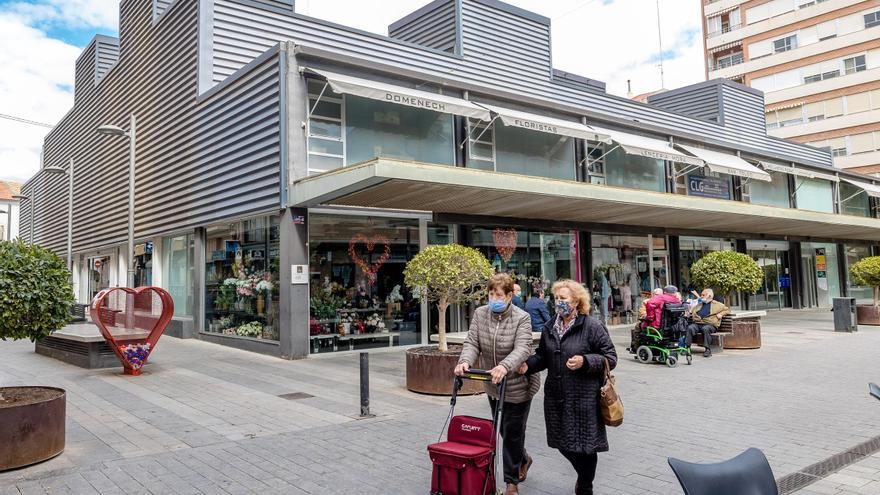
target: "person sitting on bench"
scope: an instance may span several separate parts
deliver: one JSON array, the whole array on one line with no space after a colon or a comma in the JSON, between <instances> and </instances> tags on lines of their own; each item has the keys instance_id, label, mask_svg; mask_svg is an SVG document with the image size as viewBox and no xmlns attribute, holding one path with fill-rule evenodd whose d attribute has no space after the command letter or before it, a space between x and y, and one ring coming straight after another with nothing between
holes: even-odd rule
<instances>
[{"instance_id":1,"label":"person sitting on bench","mask_svg":"<svg viewBox=\"0 0 880 495\"><path fill-rule=\"evenodd\" d=\"M721 303L714 300L714 293L712 289L707 288L702 291L699 299L691 314L691 322L687 329L685 345L689 348L692 343L693 336L700 332L703 334L704 352L704 357L711 357L711 351L710 347L711 339L711 334L715 332L721 325L722 318L731 312L728 307Z\"/></svg>"}]
</instances>

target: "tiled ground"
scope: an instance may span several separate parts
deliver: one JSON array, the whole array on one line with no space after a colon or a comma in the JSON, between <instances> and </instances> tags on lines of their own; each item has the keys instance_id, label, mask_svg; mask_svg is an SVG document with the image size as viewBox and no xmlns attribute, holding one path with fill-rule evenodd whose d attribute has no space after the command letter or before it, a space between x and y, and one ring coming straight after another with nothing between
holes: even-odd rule
<instances>
[{"instance_id":1,"label":"tiled ground","mask_svg":"<svg viewBox=\"0 0 880 495\"><path fill-rule=\"evenodd\" d=\"M404 354L399 349L371 354L372 419L359 420L357 354L325 354L293 363L201 342L164 338L142 377L123 377L118 370L82 370L33 353L32 343L0 342L0 385L37 384L59 386L68 390L68 445L63 455L40 465L0 474L0 495L42 493L105 494L128 493L313 493L409 494L427 493L430 468L424 446L436 440L448 411L446 399L412 394L404 388ZM755 351L730 351L674 369L639 364L623 354L628 330L612 330L622 357L617 377L626 406L626 424L609 432L611 452L601 455L597 479L597 494L681 494L665 460L669 456L700 462L719 461L754 445L766 453L777 477L782 477L880 435L880 401L867 396L867 381L880 381L880 328L865 327L857 334L832 333L830 311L773 313L764 323L764 347ZM521 494L560 494L573 492L574 472L558 453L546 447L540 395L533 404L526 444L536 461ZM880 494L880 457L873 455L803 489L802 494ZM482 415L488 412L483 396L461 399L459 412ZM290 401L277 396L298 391L314 397Z\"/></svg>"}]
</instances>

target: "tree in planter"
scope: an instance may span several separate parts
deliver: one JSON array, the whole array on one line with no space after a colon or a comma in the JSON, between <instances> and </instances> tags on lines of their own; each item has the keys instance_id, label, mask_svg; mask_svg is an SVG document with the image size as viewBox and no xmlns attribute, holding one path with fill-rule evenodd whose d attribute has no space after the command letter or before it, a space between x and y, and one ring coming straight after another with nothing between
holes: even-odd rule
<instances>
[{"instance_id":1,"label":"tree in planter","mask_svg":"<svg viewBox=\"0 0 880 495\"><path fill-rule=\"evenodd\" d=\"M34 244L28 244L20 240L13 241L0 241L0 340L17 340L26 338L35 341L43 339L66 324L70 319L70 306L74 300L69 271L64 260L52 252Z\"/></svg>"},{"instance_id":2,"label":"tree in planter","mask_svg":"<svg viewBox=\"0 0 880 495\"><path fill-rule=\"evenodd\" d=\"M693 264L690 270L692 283L698 287L711 288L716 292L727 297L726 301L729 305L729 296L735 290L743 293L752 294L756 293L760 288L764 279L764 272L752 258L746 254L730 251L718 251L710 253Z\"/></svg>"},{"instance_id":3,"label":"tree in planter","mask_svg":"<svg viewBox=\"0 0 880 495\"><path fill-rule=\"evenodd\" d=\"M436 304L439 312L439 350L443 352L447 351L446 336L446 311L450 304L459 304L477 300L485 294L487 282L493 273L492 267L486 258L478 250L455 244L432 246L420 252L409 261L404 271L404 283L423 299Z\"/></svg>"},{"instance_id":4,"label":"tree in planter","mask_svg":"<svg viewBox=\"0 0 880 495\"><path fill-rule=\"evenodd\" d=\"M855 283L859 285L872 287L873 293L874 307L880 306L880 256L873 256L861 260L854 264L850 268L850 273Z\"/></svg>"}]
</instances>

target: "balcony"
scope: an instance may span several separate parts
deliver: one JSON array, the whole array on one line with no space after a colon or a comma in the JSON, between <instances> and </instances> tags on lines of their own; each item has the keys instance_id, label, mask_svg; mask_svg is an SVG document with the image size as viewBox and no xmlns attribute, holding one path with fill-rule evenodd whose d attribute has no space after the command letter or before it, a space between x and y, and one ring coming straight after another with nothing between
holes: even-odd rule
<instances>
[{"instance_id":1,"label":"balcony","mask_svg":"<svg viewBox=\"0 0 880 495\"><path fill-rule=\"evenodd\" d=\"M734 31L741 29L744 26L741 24L735 24L731 25L723 25L721 29L717 31L711 32L707 34L707 38L713 38Z\"/></svg>"}]
</instances>

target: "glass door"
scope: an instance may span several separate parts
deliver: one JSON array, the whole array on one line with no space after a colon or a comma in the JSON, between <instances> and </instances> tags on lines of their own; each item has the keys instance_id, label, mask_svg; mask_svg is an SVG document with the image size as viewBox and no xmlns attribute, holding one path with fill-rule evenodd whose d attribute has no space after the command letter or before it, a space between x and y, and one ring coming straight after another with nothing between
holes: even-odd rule
<instances>
[{"instance_id":1,"label":"glass door","mask_svg":"<svg viewBox=\"0 0 880 495\"><path fill-rule=\"evenodd\" d=\"M817 305L817 281L814 261L812 255L802 254L801 260L802 268L802 272L804 276L804 280L802 287L803 304L805 308L816 307Z\"/></svg>"},{"instance_id":2,"label":"glass door","mask_svg":"<svg viewBox=\"0 0 880 495\"><path fill-rule=\"evenodd\" d=\"M787 252L769 249L764 250L751 250L750 254L762 270L764 277L762 284L757 293L752 296L752 307L758 310L779 309L790 306L788 294L789 280Z\"/></svg>"},{"instance_id":3,"label":"glass door","mask_svg":"<svg viewBox=\"0 0 880 495\"><path fill-rule=\"evenodd\" d=\"M113 262L112 256L97 257L89 258L89 274L88 278L89 296L89 302L99 292L110 287L111 283L110 281Z\"/></svg>"}]
</instances>

